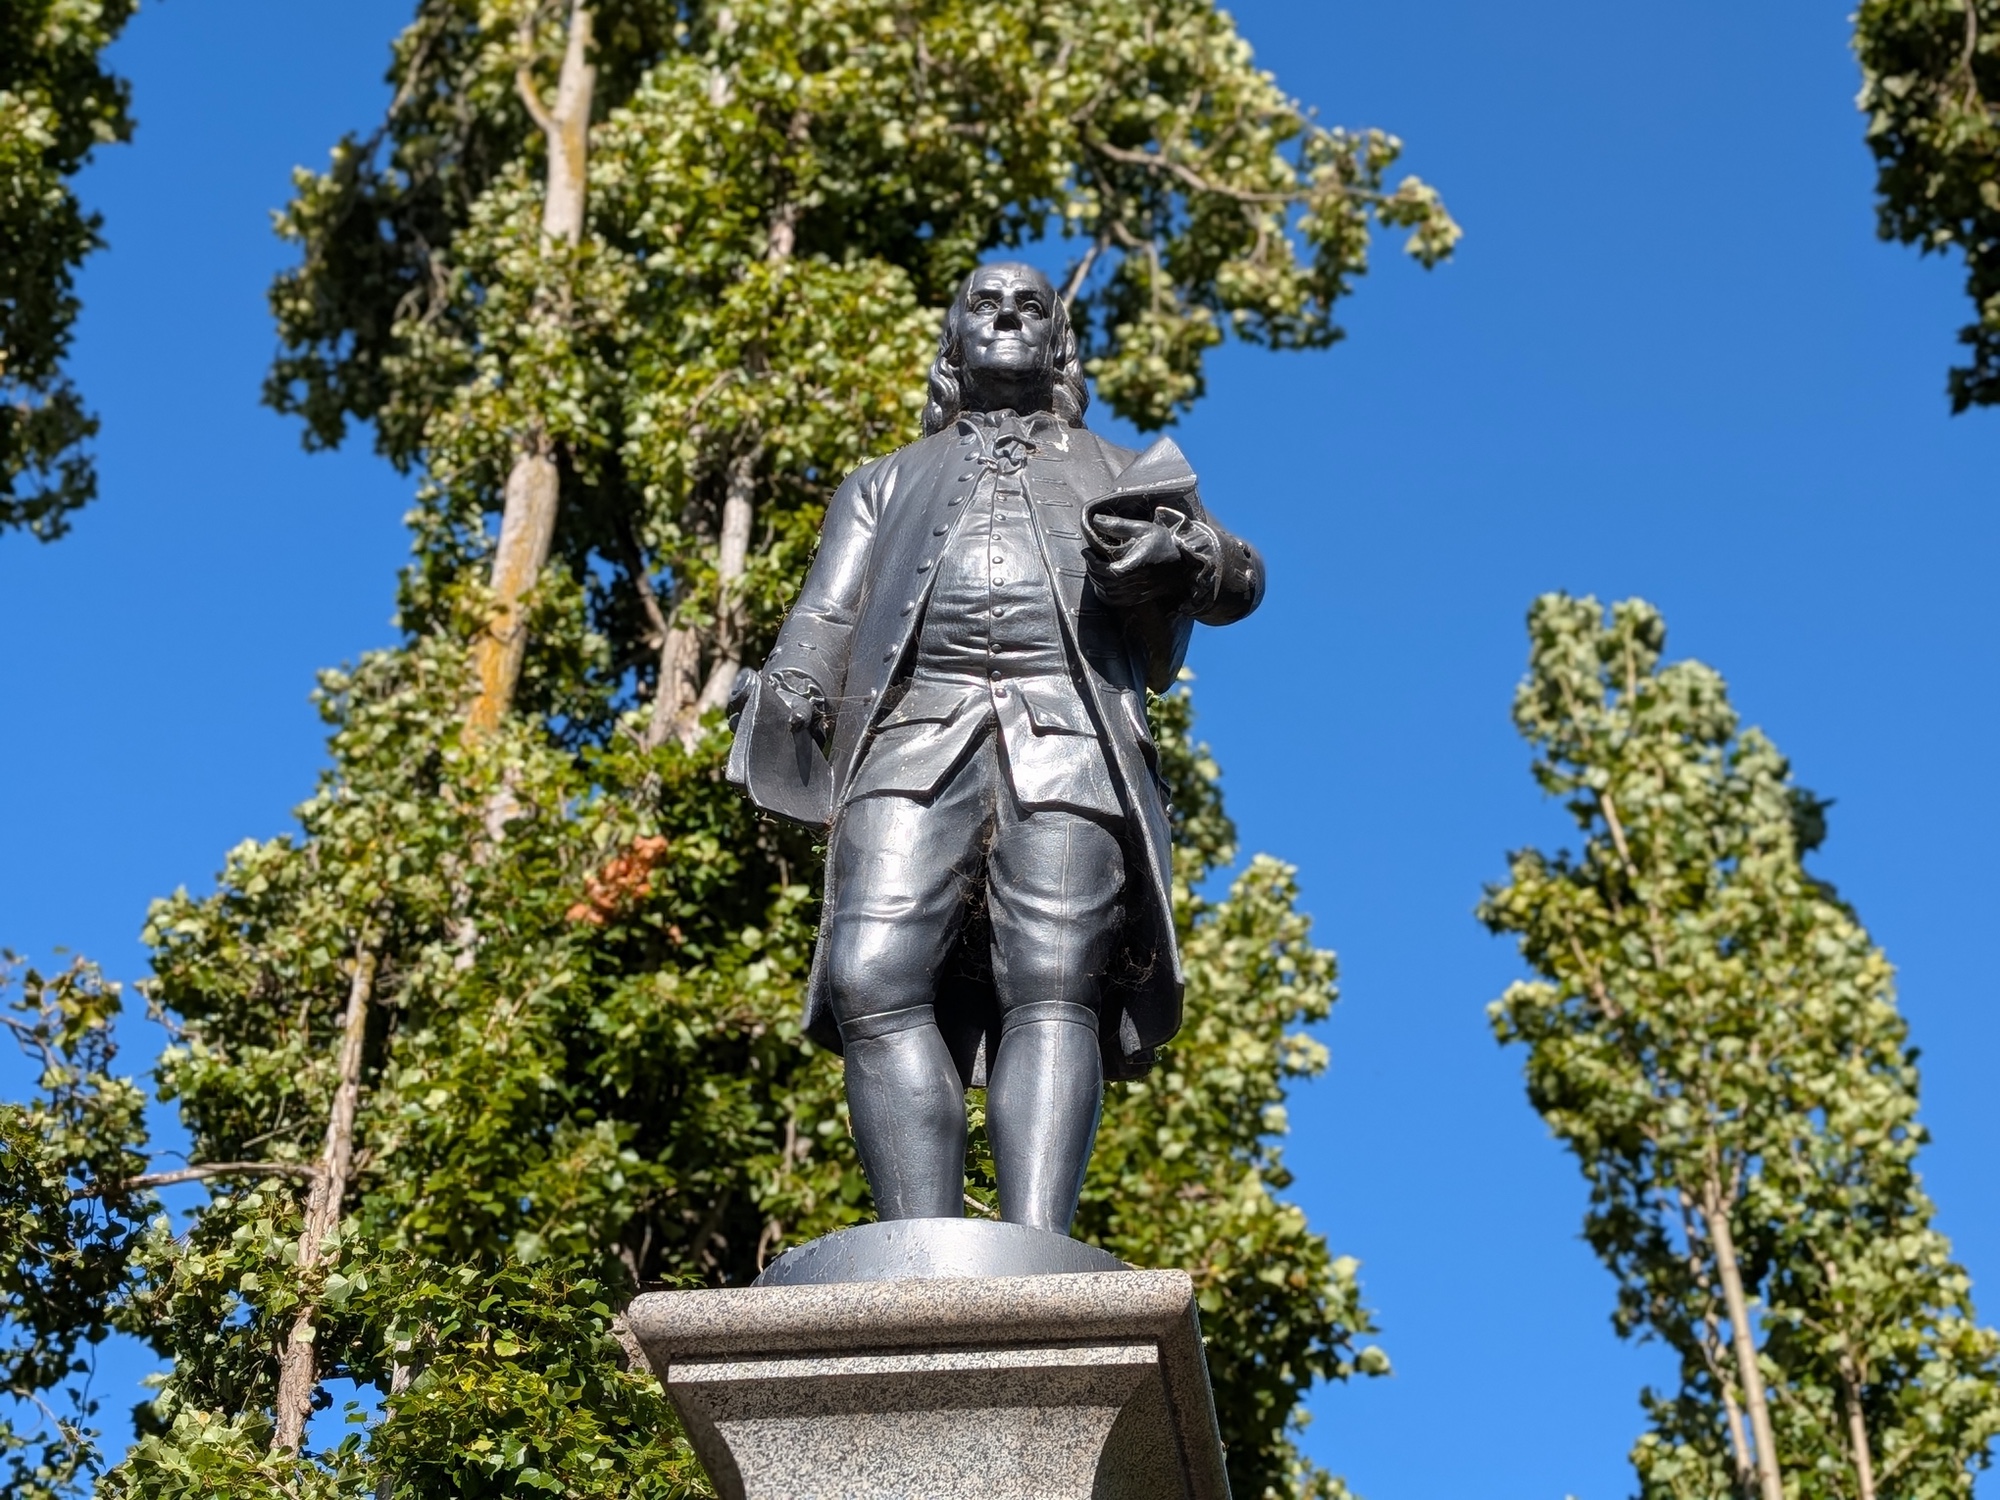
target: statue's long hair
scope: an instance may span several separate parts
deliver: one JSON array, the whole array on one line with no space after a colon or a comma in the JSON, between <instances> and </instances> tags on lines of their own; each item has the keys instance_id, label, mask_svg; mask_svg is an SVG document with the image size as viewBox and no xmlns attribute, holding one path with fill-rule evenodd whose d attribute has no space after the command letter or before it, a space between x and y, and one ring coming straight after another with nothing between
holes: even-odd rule
<instances>
[{"instance_id":1,"label":"statue's long hair","mask_svg":"<svg viewBox=\"0 0 2000 1500\"><path fill-rule=\"evenodd\" d=\"M937 354L928 378L929 398L922 417L925 437L940 432L957 420L963 409L963 356L961 333L972 276L968 275L946 312ZM1051 291L1053 327L1050 410L1071 427L1081 427L1089 399L1077 338L1063 300Z\"/></svg>"}]
</instances>

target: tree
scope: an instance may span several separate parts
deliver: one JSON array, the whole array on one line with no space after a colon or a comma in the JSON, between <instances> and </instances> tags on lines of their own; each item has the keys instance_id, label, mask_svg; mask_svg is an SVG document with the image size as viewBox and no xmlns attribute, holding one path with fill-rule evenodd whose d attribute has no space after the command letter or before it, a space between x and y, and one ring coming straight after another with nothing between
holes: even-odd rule
<instances>
[{"instance_id":1,"label":"tree","mask_svg":"<svg viewBox=\"0 0 2000 1500\"><path fill-rule=\"evenodd\" d=\"M21 1500L52 1500L85 1482L99 1467L98 1432L90 1426L100 1406L88 1389L89 1349L110 1332L115 1301L128 1279L132 1250L154 1203L145 1169L144 1093L132 1080L114 1077L112 1027L120 1008L120 992L82 961L51 977L21 965L12 955L0 951L0 990L18 988L0 1021L38 1067L38 1095L30 1104L0 1103L0 1353L13 1410L0 1420L0 1457L5 1463L4 1492Z\"/></svg>"},{"instance_id":2,"label":"tree","mask_svg":"<svg viewBox=\"0 0 2000 1500\"><path fill-rule=\"evenodd\" d=\"M1924 253L1963 253L1976 320L1958 335L1971 352L1968 363L1949 372L1948 388L1954 412L2000 401L2000 4L1992 0L1864 0L1856 12L1855 48L1864 74L1858 103L1869 119L1867 139L1877 162L1878 225L1881 237L1919 246Z\"/></svg>"},{"instance_id":3,"label":"tree","mask_svg":"<svg viewBox=\"0 0 2000 1500\"><path fill-rule=\"evenodd\" d=\"M733 4L424 2L394 51L395 99L379 132L341 143L326 174L302 173L283 227L303 256L271 294L285 344L268 392L322 444L364 420L389 459L423 476L401 606L405 643L324 679L332 763L292 836L232 850L215 894L155 905L151 998L178 1033L157 1077L186 1120L210 1198L185 1234L150 1233L118 1316L174 1363L114 1494L684 1495L701 1483L655 1383L629 1366L615 1313L636 1287L748 1281L781 1248L866 1216L834 1063L797 1034L817 901L818 853L806 834L759 820L723 779L722 691L769 643L835 482L863 458L914 436L942 303L980 253L1055 231L1077 250L1065 279L1101 399L1155 427L1200 396L1202 355L1228 332L1274 347L1323 346L1376 224L1404 225L1426 263L1446 254L1458 231L1423 183L1384 184L1400 147L1383 133L1326 130L1279 90L1208 0L1050 0L999 9L969 0L754 0ZM1283 1088L1324 1058L1298 1030L1333 1002L1332 957L1313 948L1285 866L1256 859L1220 902L1194 893L1235 855L1211 760L1188 740L1185 697L1156 701L1164 768L1182 811L1178 904L1192 983L1189 1028L1151 1079L1113 1093L1080 1224L1134 1261L1189 1265L1201 1290L1237 1494L1341 1493L1292 1446L1299 1401L1316 1380L1382 1370L1353 1275L1283 1198ZM309 1425L345 1381L382 1403L340 1444ZM990 1172L976 1133L971 1198L990 1203Z\"/></svg>"},{"instance_id":4,"label":"tree","mask_svg":"<svg viewBox=\"0 0 2000 1500\"><path fill-rule=\"evenodd\" d=\"M0 993L18 987L0 1021L38 1066L38 1095L26 1103L0 1101L0 1354L12 1407L0 1420L5 1494L35 1500L71 1492L98 1468L97 1400L88 1391L89 1348L106 1337L138 1233L153 1202L145 1177L143 1091L111 1073L120 991L81 960L54 977L27 968L0 949ZM129 139L128 89L102 67L101 54L128 20L137 0L0 0L0 533L19 527L48 542L67 532L70 514L94 497L97 483L85 446L98 428L62 369L80 306L74 291L74 272L100 241L101 220L78 203L70 181L97 145Z\"/></svg>"},{"instance_id":5,"label":"tree","mask_svg":"<svg viewBox=\"0 0 2000 1500\"><path fill-rule=\"evenodd\" d=\"M129 19L137 0L0 0L0 531L23 527L46 542L66 532L70 514L95 496L97 480L85 447L98 428L62 369L80 305L73 289L75 272L86 255L100 246L101 218L82 209L69 182L97 145L130 139L127 86L104 69L100 55Z\"/></svg>"},{"instance_id":6,"label":"tree","mask_svg":"<svg viewBox=\"0 0 2000 1500\"><path fill-rule=\"evenodd\" d=\"M1591 1195L1584 1235L1618 1280L1617 1332L1661 1339L1680 1357L1680 1389L1641 1396L1652 1425L1632 1453L1646 1497L1965 1497L2000 1425L2000 1336L1975 1324L1968 1285L1918 1180L1917 1064L1894 1000L1891 966L1835 891L1801 864L1824 837L1827 804L1793 783L1787 763L1757 729L1740 729L1719 675L1695 661L1661 666L1665 624L1643 600L1614 605L1550 594L1530 610L1531 668L1515 699L1515 722L1536 750L1536 780L1566 802L1587 840L1580 855L1522 851L1480 909L1493 931L1515 934L1537 980L1514 984L1490 1011L1498 1038L1525 1046L1530 1099L1581 1164Z\"/></svg>"}]
</instances>

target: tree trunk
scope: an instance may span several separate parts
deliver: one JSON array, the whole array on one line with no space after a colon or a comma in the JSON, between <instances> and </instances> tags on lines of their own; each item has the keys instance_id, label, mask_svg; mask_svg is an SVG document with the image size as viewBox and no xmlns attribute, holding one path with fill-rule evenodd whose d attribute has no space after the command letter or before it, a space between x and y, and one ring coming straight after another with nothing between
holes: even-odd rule
<instances>
[{"instance_id":1,"label":"tree trunk","mask_svg":"<svg viewBox=\"0 0 2000 1500\"><path fill-rule=\"evenodd\" d=\"M302 1280L320 1263L324 1241L337 1227L352 1165L353 1135L359 1097L366 1028L378 958L365 938L356 955L337 1068L337 1083L318 1169L308 1196L304 1223L297 1244L297 1266ZM301 1304L281 1358L275 1406L274 1450L300 1451L318 1378L314 1323L316 1305L309 1300Z\"/></svg>"},{"instance_id":2,"label":"tree trunk","mask_svg":"<svg viewBox=\"0 0 2000 1500\"><path fill-rule=\"evenodd\" d=\"M585 0L571 0L571 13L554 112L536 119L548 141L547 187L542 226L545 240L575 246L580 240L585 217L588 131L597 71L588 58L593 40L593 14Z\"/></svg>"},{"instance_id":3,"label":"tree trunk","mask_svg":"<svg viewBox=\"0 0 2000 1500\"><path fill-rule=\"evenodd\" d=\"M670 738L681 736L683 724L693 718L693 706L699 695L699 669L700 641L698 631L675 623L667 632L661 648L657 682L650 720L643 743L647 750L656 749Z\"/></svg>"},{"instance_id":4,"label":"tree trunk","mask_svg":"<svg viewBox=\"0 0 2000 1500\"><path fill-rule=\"evenodd\" d=\"M724 706L741 662L747 622L742 590L754 517L756 451L738 456L730 465L722 510L717 563L716 615L713 664L705 677L700 673L701 632L678 623L679 610L662 643L655 695L644 745L652 750L674 736L690 747L699 734L701 717L711 708Z\"/></svg>"},{"instance_id":5,"label":"tree trunk","mask_svg":"<svg viewBox=\"0 0 2000 1500\"><path fill-rule=\"evenodd\" d=\"M491 580L495 608L475 650L475 676L479 692L468 715L469 726L478 734L494 730L510 707L524 658L528 635L520 603L545 565L554 533L559 475L543 428L536 423L521 446L507 480L502 524Z\"/></svg>"},{"instance_id":6,"label":"tree trunk","mask_svg":"<svg viewBox=\"0 0 2000 1500\"><path fill-rule=\"evenodd\" d=\"M1785 1500L1768 1404L1733 1237L1719 1185L1711 1180L1703 1185L1703 1207L1732 1330L1736 1365L1753 1436L1760 1500Z\"/></svg>"},{"instance_id":7,"label":"tree trunk","mask_svg":"<svg viewBox=\"0 0 2000 1500\"><path fill-rule=\"evenodd\" d=\"M1742 1410L1731 1387L1725 1381L1720 1389L1730 1437L1736 1486L1739 1495L1748 1497L1753 1489L1756 1477L1745 1430Z\"/></svg>"},{"instance_id":8,"label":"tree trunk","mask_svg":"<svg viewBox=\"0 0 2000 1500\"><path fill-rule=\"evenodd\" d=\"M705 678L700 674L701 636L695 629L677 626L669 630L662 645L654 703L644 743L649 750L663 744L671 734L690 747L698 735L702 715L726 704L731 686L740 670L748 617L741 591L754 519L755 471L762 449L752 442L731 462L725 492L717 566L717 607L714 662ZM789 198L778 205L767 225L766 263L783 265L795 252L799 207ZM788 124L787 139L797 145L806 139L810 116L800 109ZM764 355L754 344L747 353L745 367L752 375L764 372Z\"/></svg>"},{"instance_id":9,"label":"tree trunk","mask_svg":"<svg viewBox=\"0 0 2000 1500\"><path fill-rule=\"evenodd\" d=\"M546 564L554 532L559 484L553 446L545 424L536 420L521 437L505 487L502 524L492 570L493 612L474 652L477 695L466 719L474 734L492 731L510 710L528 640L520 604ZM572 248L580 242L585 217L588 133L596 72L589 60L593 15L583 0L573 0L554 110L544 107L525 62L516 74L517 92L546 139L548 161L542 227L543 246ZM545 315L563 311L544 307Z\"/></svg>"},{"instance_id":10,"label":"tree trunk","mask_svg":"<svg viewBox=\"0 0 2000 1500\"><path fill-rule=\"evenodd\" d=\"M714 663L681 731L684 740L691 740L698 731L700 718L712 708L724 707L733 681L742 666L742 649L747 627L746 601L741 597L754 514L756 452L741 454L731 463L722 514L717 567L716 655Z\"/></svg>"},{"instance_id":11,"label":"tree trunk","mask_svg":"<svg viewBox=\"0 0 2000 1500\"><path fill-rule=\"evenodd\" d=\"M1730 1441L1737 1494L1747 1500L1755 1486L1755 1473L1741 1407L1730 1383L1724 1376L1721 1356L1724 1352L1724 1341L1720 1338L1712 1316L1704 1319L1703 1349L1705 1362L1717 1382L1725 1414Z\"/></svg>"},{"instance_id":12,"label":"tree trunk","mask_svg":"<svg viewBox=\"0 0 2000 1500\"><path fill-rule=\"evenodd\" d=\"M1858 1500L1876 1500L1876 1481L1873 1469L1871 1444L1861 1397L1862 1382L1850 1364L1842 1373L1843 1396L1849 1432L1849 1442L1855 1468Z\"/></svg>"}]
</instances>

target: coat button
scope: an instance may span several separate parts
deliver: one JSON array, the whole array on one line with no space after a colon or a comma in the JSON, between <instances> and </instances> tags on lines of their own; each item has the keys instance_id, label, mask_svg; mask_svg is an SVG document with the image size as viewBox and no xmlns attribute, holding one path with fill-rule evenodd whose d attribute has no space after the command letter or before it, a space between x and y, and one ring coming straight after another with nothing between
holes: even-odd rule
<instances>
[{"instance_id":1,"label":"coat button","mask_svg":"<svg viewBox=\"0 0 2000 1500\"><path fill-rule=\"evenodd\" d=\"M949 528L944 525L939 525L933 529L933 535L942 536L946 534Z\"/></svg>"},{"instance_id":2,"label":"coat button","mask_svg":"<svg viewBox=\"0 0 2000 1500\"><path fill-rule=\"evenodd\" d=\"M932 565L932 559L923 559L917 566L917 571L922 572L928 570Z\"/></svg>"}]
</instances>

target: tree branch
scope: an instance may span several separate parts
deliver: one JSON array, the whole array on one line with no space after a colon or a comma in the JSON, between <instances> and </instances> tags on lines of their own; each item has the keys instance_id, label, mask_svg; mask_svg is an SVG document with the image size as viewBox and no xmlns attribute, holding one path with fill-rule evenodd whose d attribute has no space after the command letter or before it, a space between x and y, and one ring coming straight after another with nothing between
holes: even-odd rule
<instances>
[{"instance_id":1,"label":"tree branch","mask_svg":"<svg viewBox=\"0 0 2000 1500\"><path fill-rule=\"evenodd\" d=\"M1071 309L1096 261L1109 243L1108 231L1100 231L1094 242L1072 271L1060 295L1066 310Z\"/></svg>"},{"instance_id":2,"label":"tree branch","mask_svg":"<svg viewBox=\"0 0 2000 1500\"><path fill-rule=\"evenodd\" d=\"M560 137L560 128L540 97L533 79L530 63L524 60L517 64L514 81L517 94L536 126L553 142Z\"/></svg>"},{"instance_id":3,"label":"tree branch","mask_svg":"<svg viewBox=\"0 0 2000 1500\"><path fill-rule=\"evenodd\" d=\"M143 1174L111 1184L98 1183L71 1191L71 1200L100 1198L111 1192L127 1192L161 1188L220 1177L292 1177L310 1179L318 1177L320 1168L313 1163L289 1163L262 1161L229 1161L197 1164L170 1171Z\"/></svg>"},{"instance_id":4,"label":"tree branch","mask_svg":"<svg viewBox=\"0 0 2000 1500\"><path fill-rule=\"evenodd\" d=\"M1785 1500L1781 1470L1778 1461L1767 1393L1760 1366L1727 1205L1722 1200L1722 1189L1715 1175L1703 1185L1702 1208L1732 1328L1738 1379L1742 1386L1755 1448L1755 1466L1761 1500Z\"/></svg>"},{"instance_id":5,"label":"tree branch","mask_svg":"<svg viewBox=\"0 0 2000 1500\"><path fill-rule=\"evenodd\" d=\"M303 1280L318 1266L325 1241L338 1224L353 1157L353 1137L359 1101L368 1016L379 960L373 935L365 932L357 945L337 1067L337 1080L320 1160L316 1168L297 1245L297 1268ZM300 1452L317 1382L316 1304L308 1295L301 1303L280 1359L272 1451Z\"/></svg>"},{"instance_id":6,"label":"tree branch","mask_svg":"<svg viewBox=\"0 0 2000 1500\"><path fill-rule=\"evenodd\" d=\"M1232 187L1205 177L1186 165L1157 152L1116 147L1100 139L1087 138L1085 145L1114 161L1172 175L1197 192L1223 197L1242 203L1270 207L1291 205L1307 199L1311 194L1304 189L1287 192L1260 192ZM1380 195L1355 195L1350 196L1376 197Z\"/></svg>"},{"instance_id":7,"label":"tree branch","mask_svg":"<svg viewBox=\"0 0 2000 1500\"><path fill-rule=\"evenodd\" d=\"M523 11L517 34L520 53L514 76L516 92L533 121L548 139L553 151L560 135L560 127L542 99L533 79L534 26L543 8L538 2Z\"/></svg>"},{"instance_id":8,"label":"tree branch","mask_svg":"<svg viewBox=\"0 0 2000 1500\"><path fill-rule=\"evenodd\" d=\"M645 561L629 511L621 509L618 530L618 539L625 556L625 562L639 596L652 632L650 643L656 650L664 643L669 626L649 576Z\"/></svg>"}]
</instances>

